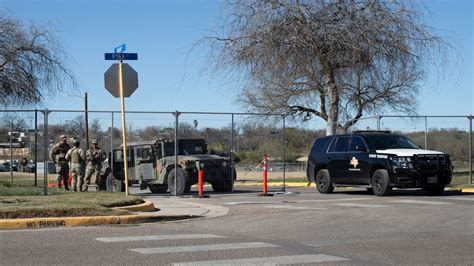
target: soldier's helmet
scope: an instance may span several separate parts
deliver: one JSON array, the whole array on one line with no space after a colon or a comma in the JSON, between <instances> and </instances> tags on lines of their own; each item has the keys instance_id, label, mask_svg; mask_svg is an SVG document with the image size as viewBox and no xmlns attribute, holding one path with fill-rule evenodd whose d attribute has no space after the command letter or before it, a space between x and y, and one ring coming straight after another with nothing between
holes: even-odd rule
<instances>
[{"instance_id":1,"label":"soldier's helmet","mask_svg":"<svg viewBox=\"0 0 474 266\"><path fill-rule=\"evenodd\" d=\"M97 139L93 139L92 142L92 144L98 144L98 143Z\"/></svg>"},{"instance_id":2,"label":"soldier's helmet","mask_svg":"<svg viewBox=\"0 0 474 266\"><path fill-rule=\"evenodd\" d=\"M73 145L77 147L79 147L80 143L80 141L76 139L73 141Z\"/></svg>"},{"instance_id":3,"label":"soldier's helmet","mask_svg":"<svg viewBox=\"0 0 474 266\"><path fill-rule=\"evenodd\" d=\"M60 140L67 140L67 136L65 135L61 135L60 138Z\"/></svg>"}]
</instances>

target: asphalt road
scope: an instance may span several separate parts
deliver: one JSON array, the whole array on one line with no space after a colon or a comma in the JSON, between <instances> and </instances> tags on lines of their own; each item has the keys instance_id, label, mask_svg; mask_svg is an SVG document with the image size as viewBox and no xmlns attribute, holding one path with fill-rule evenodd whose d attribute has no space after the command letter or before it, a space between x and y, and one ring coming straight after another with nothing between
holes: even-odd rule
<instances>
[{"instance_id":1,"label":"asphalt road","mask_svg":"<svg viewBox=\"0 0 474 266\"><path fill-rule=\"evenodd\" d=\"M279 194L272 197L259 197L247 187L234 194L213 194L207 199L187 199L191 201L225 206L230 209L229 214L219 218L137 225L7 231L0 231L0 265L52 264L95 265L129 264L140 265L148 264L161 265L252 265L299 264L314 265L320 263L327 265L431 264L472 265L474 261L474 195L447 192L444 196L430 197L418 191L399 192L389 197L376 197L362 190L341 191L328 195L321 195L312 188L289 189L291 194Z\"/></svg>"}]
</instances>

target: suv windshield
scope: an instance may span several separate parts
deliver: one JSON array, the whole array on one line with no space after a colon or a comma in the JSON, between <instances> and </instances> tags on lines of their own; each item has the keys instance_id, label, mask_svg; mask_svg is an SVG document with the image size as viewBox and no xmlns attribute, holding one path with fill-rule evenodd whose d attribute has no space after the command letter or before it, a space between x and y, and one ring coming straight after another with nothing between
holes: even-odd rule
<instances>
[{"instance_id":1,"label":"suv windshield","mask_svg":"<svg viewBox=\"0 0 474 266\"><path fill-rule=\"evenodd\" d=\"M398 149L419 149L419 147L410 139L408 137L396 135L376 135L372 136L365 136L370 149L375 150Z\"/></svg>"}]
</instances>

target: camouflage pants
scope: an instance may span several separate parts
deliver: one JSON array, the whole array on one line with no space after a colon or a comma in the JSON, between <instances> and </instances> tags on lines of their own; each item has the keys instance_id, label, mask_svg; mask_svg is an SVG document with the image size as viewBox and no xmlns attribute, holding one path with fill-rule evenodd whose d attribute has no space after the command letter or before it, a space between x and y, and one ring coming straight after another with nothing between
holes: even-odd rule
<instances>
[{"instance_id":1,"label":"camouflage pants","mask_svg":"<svg viewBox=\"0 0 474 266\"><path fill-rule=\"evenodd\" d=\"M72 163L71 166L72 183L72 187L73 191L78 191L76 190L82 191L83 187L84 179L84 165L79 163Z\"/></svg>"},{"instance_id":2,"label":"camouflage pants","mask_svg":"<svg viewBox=\"0 0 474 266\"><path fill-rule=\"evenodd\" d=\"M60 186L61 181L63 181L65 189L66 188L68 188L68 181L69 167L67 164L61 165L57 164L56 167L56 171L58 175L57 179L58 187Z\"/></svg>"},{"instance_id":3,"label":"camouflage pants","mask_svg":"<svg viewBox=\"0 0 474 266\"><path fill-rule=\"evenodd\" d=\"M101 166L103 165L93 165L89 164L88 166L87 164L86 174L84 180L83 191L87 191L88 186L89 184L94 185L98 185L97 182L99 180L100 176Z\"/></svg>"}]
</instances>

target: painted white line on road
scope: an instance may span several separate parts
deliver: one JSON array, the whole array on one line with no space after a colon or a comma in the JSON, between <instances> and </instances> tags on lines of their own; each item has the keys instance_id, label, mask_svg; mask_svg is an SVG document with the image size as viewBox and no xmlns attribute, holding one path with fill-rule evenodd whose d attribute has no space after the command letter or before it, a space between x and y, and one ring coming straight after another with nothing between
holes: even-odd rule
<instances>
[{"instance_id":1,"label":"painted white line on road","mask_svg":"<svg viewBox=\"0 0 474 266\"><path fill-rule=\"evenodd\" d=\"M470 201L474 201L474 197L445 197L444 199L451 200L455 200Z\"/></svg>"},{"instance_id":2,"label":"painted white line on road","mask_svg":"<svg viewBox=\"0 0 474 266\"><path fill-rule=\"evenodd\" d=\"M348 198L334 199L316 200L307 200L293 201L296 202L300 203L307 202L329 202L346 201L350 201L369 200L373 200L373 198L369 198L365 197L367 198Z\"/></svg>"},{"instance_id":3,"label":"painted white line on road","mask_svg":"<svg viewBox=\"0 0 474 266\"><path fill-rule=\"evenodd\" d=\"M268 248L279 247L279 246L267 243L261 242L252 242L248 243L236 243L220 244L200 245L184 246L164 247L148 248L144 248L128 249L131 251L136 252L142 254L152 254L173 253L186 252L205 251L228 250L238 249L259 248Z\"/></svg>"},{"instance_id":4,"label":"painted white line on road","mask_svg":"<svg viewBox=\"0 0 474 266\"><path fill-rule=\"evenodd\" d=\"M311 207L298 206L284 205L267 205L264 207L268 208L283 209L306 210L328 210L327 208Z\"/></svg>"},{"instance_id":5,"label":"painted white line on road","mask_svg":"<svg viewBox=\"0 0 474 266\"><path fill-rule=\"evenodd\" d=\"M348 259L340 257L323 254L318 254L316 255L297 255L287 256L267 257L255 258L237 259L225 260L205 261L191 262L175 263L172 265L179 266L205 266L210 265L214 266L223 265L279 265L292 264L313 263L332 262L343 261L347 261Z\"/></svg>"},{"instance_id":6,"label":"painted white line on road","mask_svg":"<svg viewBox=\"0 0 474 266\"><path fill-rule=\"evenodd\" d=\"M377 208L390 207L387 205L383 205L371 204L367 204L349 203L341 203L337 204L334 204L338 206L350 207L367 208Z\"/></svg>"},{"instance_id":7,"label":"painted white line on road","mask_svg":"<svg viewBox=\"0 0 474 266\"><path fill-rule=\"evenodd\" d=\"M95 239L102 242L121 242L142 241L165 240L173 240L190 239L194 239L217 238L223 238L223 236L216 235L210 234L178 234L174 235L159 235L139 236L119 237L97 238Z\"/></svg>"},{"instance_id":8,"label":"painted white line on road","mask_svg":"<svg viewBox=\"0 0 474 266\"><path fill-rule=\"evenodd\" d=\"M451 204L453 203L445 202L435 201L431 201L413 200L397 200L395 201L390 201L388 202L397 203L415 204L436 205L446 205Z\"/></svg>"},{"instance_id":9,"label":"painted white line on road","mask_svg":"<svg viewBox=\"0 0 474 266\"><path fill-rule=\"evenodd\" d=\"M264 202L226 202L228 203L224 203L224 205L240 205L255 204L268 204Z\"/></svg>"}]
</instances>

